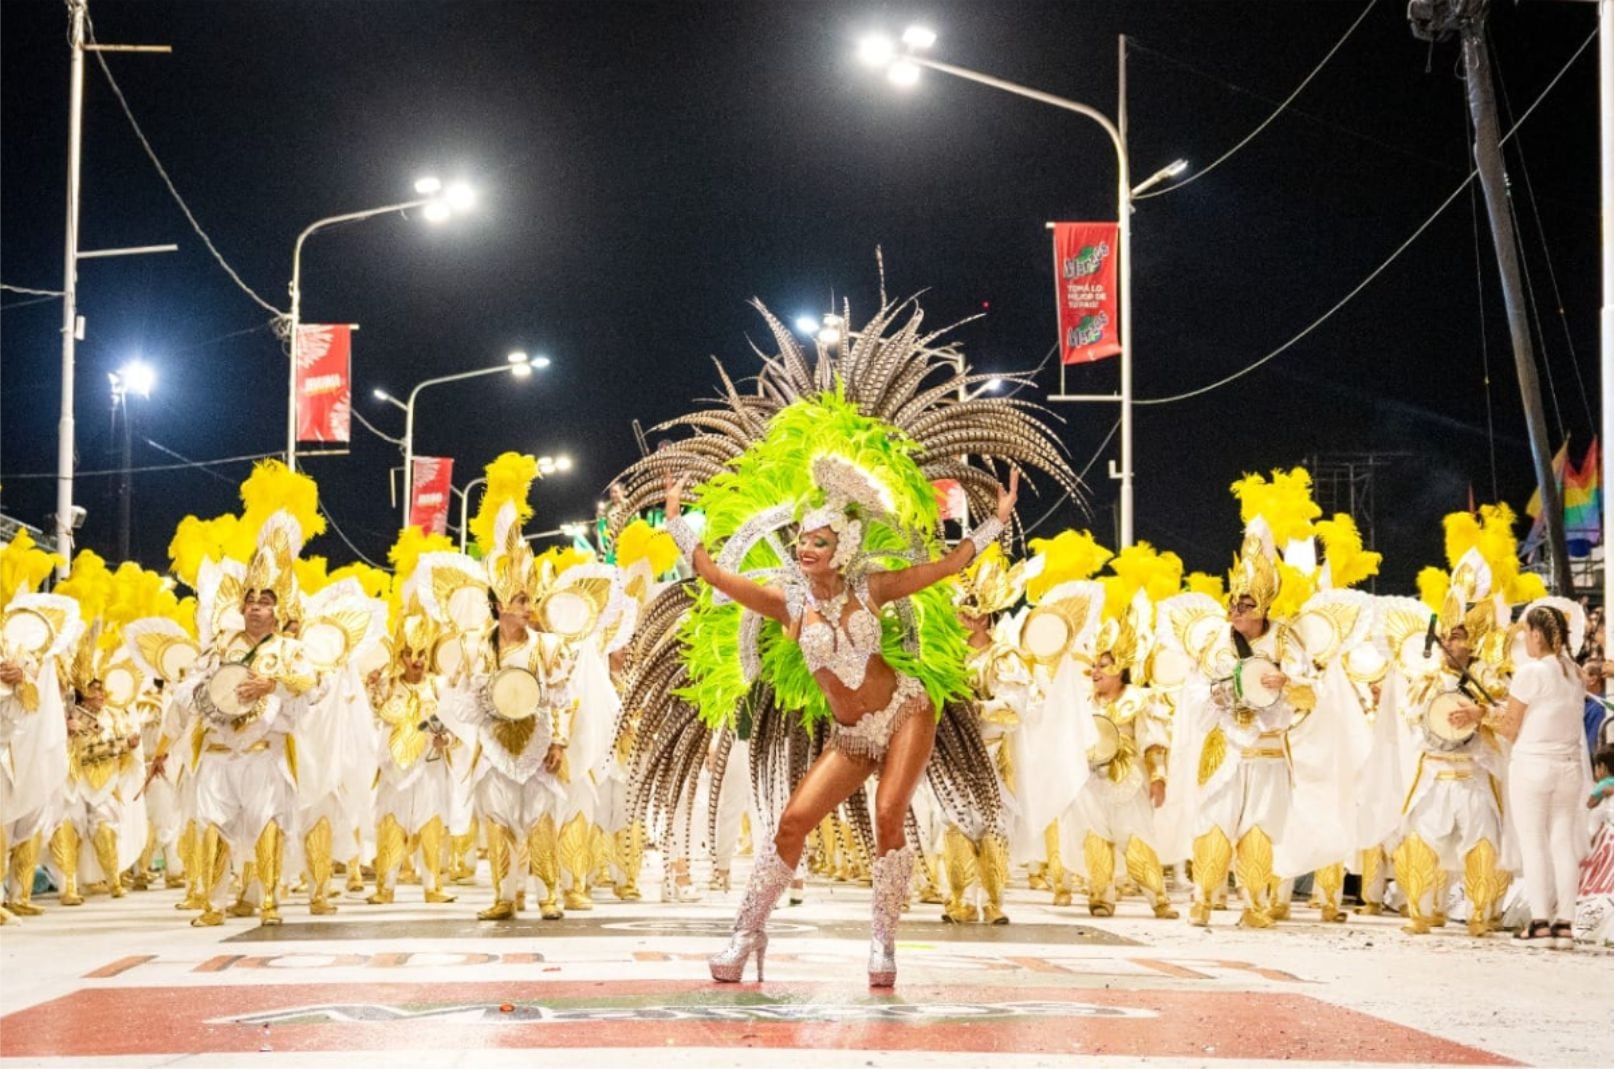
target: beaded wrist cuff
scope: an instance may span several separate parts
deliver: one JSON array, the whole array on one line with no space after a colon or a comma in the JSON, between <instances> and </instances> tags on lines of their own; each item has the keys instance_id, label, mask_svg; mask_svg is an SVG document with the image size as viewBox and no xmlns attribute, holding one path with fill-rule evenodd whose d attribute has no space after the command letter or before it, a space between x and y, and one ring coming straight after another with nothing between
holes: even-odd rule
<instances>
[{"instance_id":1,"label":"beaded wrist cuff","mask_svg":"<svg viewBox=\"0 0 1615 1069\"><path fill-rule=\"evenodd\" d=\"M985 550L987 546L995 542L1004 529L1004 524L996 516L987 520L975 528L968 537L974 547L975 555L979 556Z\"/></svg>"},{"instance_id":2,"label":"beaded wrist cuff","mask_svg":"<svg viewBox=\"0 0 1615 1069\"><path fill-rule=\"evenodd\" d=\"M682 516L676 516L667 520L664 525L664 530L674 541L685 560L693 566L693 554L700 545L700 539L695 531Z\"/></svg>"}]
</instances>

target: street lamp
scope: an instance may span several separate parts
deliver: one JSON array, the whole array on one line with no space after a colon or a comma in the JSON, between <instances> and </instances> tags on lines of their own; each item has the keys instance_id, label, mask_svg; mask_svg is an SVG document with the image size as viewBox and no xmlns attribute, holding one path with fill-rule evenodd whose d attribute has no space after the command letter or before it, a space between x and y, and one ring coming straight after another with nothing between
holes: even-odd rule
<instances>
[{"instance_id":1,"label":"street lamp","mask_svg":"<svg viewBox=\"0 0 1615 1069\"><path fill-rule=\"evenodd\" d=\"M129 559L132 521L132 430L127 398L130 392L148 398L156 382L156 371L143 360L136 359L126 363L116 372L108 373L114 419L121 419L121 456L120 467L118 557L120 561Z\"/></svg>"},{"instance_id":2,"label":"street lamp","mask_svg":"<svg viewBox=\"0 0 1615 1069\"><path fill-rule=\"evenodd\" d=\"M373 396L405 412L406 424L403 440L404 460L404 491L401 526L408 526L413 486L413 433L416 401L421 391L427 387L501 373L508 373L517 378L529 378L533 369L546 367L550 364L547 357L527 358L525 354L511 353L511 357L522 356L522 361L510 359L504 364L432 378L415 385L409 393L407 401L401 401L383 389L373 389Z\"/></svg>"},{"instance_id":3,"label":"street lamp","mask_svg":"<svg viewBox=\"0 0 1615 1069\"><path fill-rule=\"evenodd\" d=\"M463 490L453 489L460 498L460 549L463 554L468 547L469 529L469 506L472 489L487 482L486 476L481 476L470 481ZM543 456L537 457L538 467L538 474L541 479L550 474L569 471L572 466L572 459L564 454L558 457Z\"/></svg>"},{"instance_id":4,"label":"street lamp","mask_svg":"<svg viewBox=\"0 0 1615 1069\"><path fill-rule=\"evenodd\" d=\"M1121 407L1121 470L1111 475L1119 480L1120 549L1132 545L1134 538L1131 289L1131 200L1133 196L1125 138L1125 93L1121 94L1120 126L1090 106L961 67L936 61L921 54L935 43L936 34L922 27L912 27L903 34L901 50L890 37L872 34L859 42L858 57L869 66L885 69L889 80L903 87L917 83L922 68L937 71L1086 116L1103 127L1115 151L1118 169L1116 192L1119 254L1120 328L1120 393L1116 395L1067 395L1063 393L1064 368L1061 364L1062 392L1048 400L1119 402ZM1179 160L1142 183L1140 191L1181 171L1187 164ZM1125 36L1118 39L1123 75L1125 71Z\"/></svg>"},{"instance_id":5,"label":"street lamp","mask_svg":"<svg viewBox=\"0 0 1615 1069\"><path fill-rule=\"evenodd\" d=\"M327 217L312 223L299 234L294 247L293 269L290 286L289 341L290 358L288 396L286 464L295 471L297 439L297 373L299 361L299 332L301 309L300 267L303 244L314 232L339 223L353 222L419 207L423 208L429 221L437 222L469 209L474 202L474 192L460 181L445 188L436 177L424 177L413 185L418 198L376 208Z\"/></svg>"}]
</instances>

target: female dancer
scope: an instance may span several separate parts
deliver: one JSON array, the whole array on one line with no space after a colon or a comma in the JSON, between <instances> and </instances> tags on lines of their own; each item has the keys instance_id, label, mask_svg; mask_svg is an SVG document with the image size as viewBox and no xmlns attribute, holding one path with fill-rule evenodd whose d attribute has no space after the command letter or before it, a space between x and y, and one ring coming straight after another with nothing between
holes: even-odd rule
<instances>
[{"instance_id":1,"label":"female dancer","mask_svg":"<svg viewBox=\"0 0 1615 1069\"><path fill-rule=\"evenodd\" d=\"M957 573L1001 533L1015 508L1019 473L1012 468L1008 490L998 490L996 514L942 558L900 569L848 576L846 566L860 548L863 524L841 496L832 492L829 503L802 516L795 548L800 577L766 586L717 565L679 512L686 479L666 479L666 527L701 579L748 610L778 622L800 649L834 716L827 746L789 797L773 841L759 851L727 947L708 961L715 981L739 982L747 959L755 955L760 982L767 944L766 921L799 861L806 835L878 770L875 806L876 858L873 875L869 985L888 988L896 982L895 933L898 916L908 893L915 857L904 841L904 824L913 793L931 755L936 731L935 711L920 681L895 671L881 653L880 608Z\"/></svg>"}]
</instances>

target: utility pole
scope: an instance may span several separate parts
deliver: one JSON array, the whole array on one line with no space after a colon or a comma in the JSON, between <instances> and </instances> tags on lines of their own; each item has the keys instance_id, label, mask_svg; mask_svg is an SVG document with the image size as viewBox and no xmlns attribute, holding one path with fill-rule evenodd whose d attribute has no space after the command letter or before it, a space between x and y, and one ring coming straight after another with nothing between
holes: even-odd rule
<instances>
[{"instance_id":1,"label":"utility pole","mask_svg":"<svg viewBox=\"0 0 1615 1069\"><path fill-rule=\"evenodd\" d=\"M76 309L77 263L82 258L174 250L175 246L169 245L79 253L78 240L80 205L84 52L89 51L171 52L168 46L129 46L86 44L87 0L68 0L70 23L70 96L63 295L61 378L61 406L58 430L58 477L55 522L56 548L62 559L57 572L58 578L66 578L72 554L72 532L75 526L74 485L75 437L74 405L75 345L82 338L83 326Z\"/></svg>"},{"instance_id":2,"label":"utility pole","mask_svg":"<svg viewBox=\"0 0 1615 1069\"><path fill-rule=\"evenodd\" d=\"M1492 234L1535 471L1546 525L1552 592L1568 596L1573 592L1560 488L1552 471L1553 448L1549 439L1524 298L1511 209L1508 198L1485 34L1488 0L1413 0L1408 10L1414 36L1435 43L1456 35L1460 38L1471 118L1475 133L1474 153Z\"/></svg>"}]
</instances>

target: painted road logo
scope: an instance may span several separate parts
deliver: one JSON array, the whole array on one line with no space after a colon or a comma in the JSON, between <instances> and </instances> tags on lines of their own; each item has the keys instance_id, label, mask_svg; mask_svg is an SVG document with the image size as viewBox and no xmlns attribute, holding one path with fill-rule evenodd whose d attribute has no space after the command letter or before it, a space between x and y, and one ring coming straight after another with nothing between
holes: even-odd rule
<instances>
[{"instance_id":1,"label":"painted road logo","mask_svg":"<svg viewBox=\"0 0 1615 1069\"><path fill-rule=\"evenodd\" d=\"M371 1003L313 1005L211 1019L208 1024L282 1025L319 1023L382 1023L428 1020L475 1024L704 1021L708 1022L774 1021L788 1023L913 1021L918 1020L954 1021L1038 1017L1075 1018L1152 1018L1158 1015L1150 1010L1072 1002L1021 1001L1000 1003L829 1004L821 1003L791 1003L719 1006L689 1006L659 1005L557 1009L541 1004L511 1004L477 1003L414 1009Z\"/></svg>"}]
</instances>

